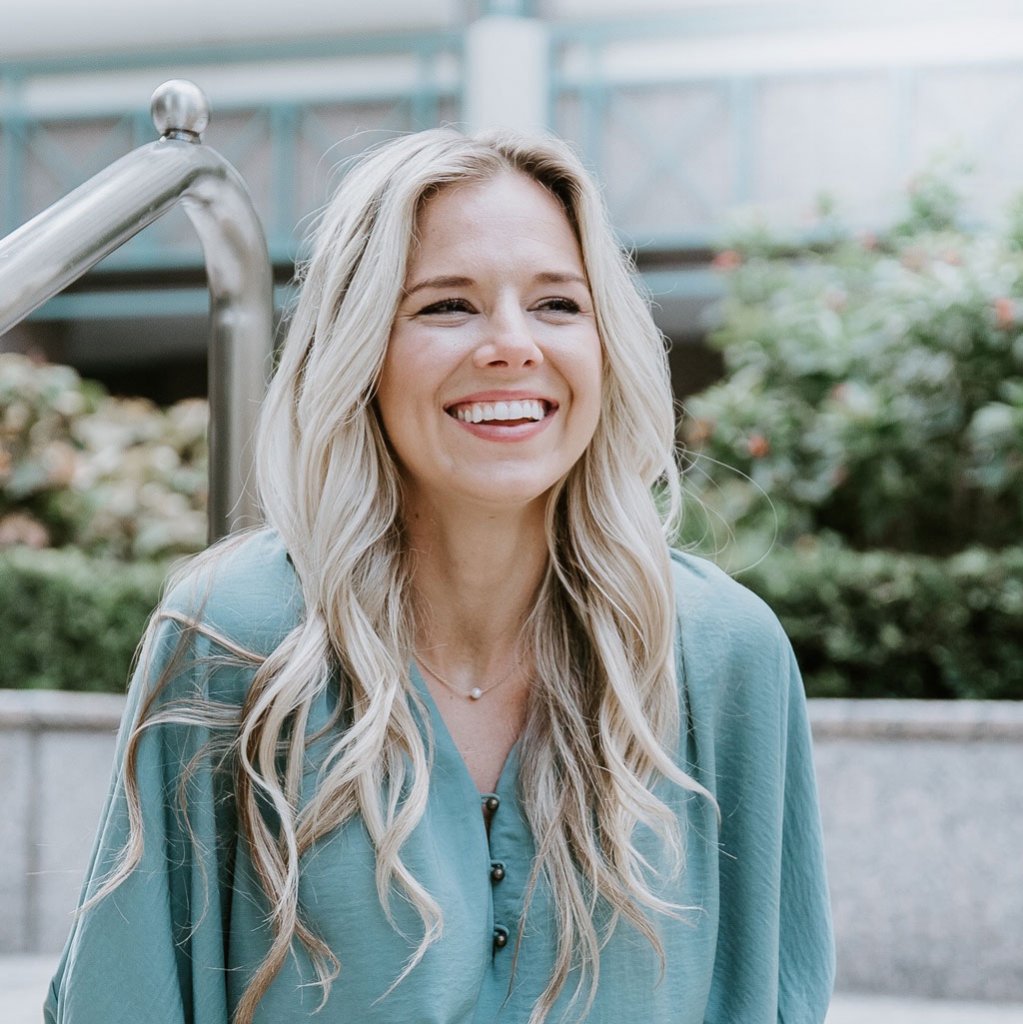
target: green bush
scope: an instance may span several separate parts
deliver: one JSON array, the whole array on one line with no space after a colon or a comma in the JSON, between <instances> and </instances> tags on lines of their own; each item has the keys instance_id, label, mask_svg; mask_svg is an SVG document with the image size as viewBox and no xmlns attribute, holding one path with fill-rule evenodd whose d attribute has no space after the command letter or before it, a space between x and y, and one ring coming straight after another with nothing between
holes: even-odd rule
<instances>
[{"instance_id":1,"label":"green bush","mask_svg":"<svg viewBox=\"0 0 1023 1024\"><path fill-rule=\"evenodd\" d=\"M82 380L70 367L40 363L16 354L0 353L0 549L21 544L37 548L75 546L92 553L132 560L165 558L202 549L206 532L206 402L196 400L182 401L163 411L144 399L121 399L108 396L100 385Z\"/></svg>"},{"instance_id":2,"label":"green bush","mask_svg":"<svg viewBox=\"0 0 1023 1024\"><path fill-rule=\"evenodd\" d=\"M0 634L3 638L3 654L0 658L0 688L47 688L86 691L124 692L134 652L152 608L156 605L167 566L159 563L127 564L109 559L91 558L73 550L36 550L17 548L0 553Z\"/></svg>"},{"instance_id":3,"label":"green bush","mask_svg":"<svg viewBox=\"0 0 1023 1024\"><path fill-rule=\"evenodd\" d=\"M1019 623L1023 617L1023 548L968 551L948 559L876 552L862 553L824 544L804 544L796 551L779 550L739 577L777 611L794 643L810 696L1023 699L1023 648L1018 641ZM4 655L0 662L0 688L31 688L123 692L131 660L151 608L155 606L167 566L155 563L133 565L85 556L72 550L31 552L23 549L0 554L0 635L4 636Z\"/></svg>"},{"instance_id":4,"label":"green bush","mask_svg":"<svg viewBox=\"0 0 1023 1024\"><path fill-rule=\"evenodd\" d=\"M1023 220L1023 201L1016 203L1000 228L979 232L962 226L955 181L925 174L913 185L904 219L882 237L853 237L828 214L817 248L787 246L759 231L749 232L715 261L729 282L713 342L725 356L726 379L688 400L683 430L688 456L686 513L681 540L736 572L776 610L792 639L811 696L1023 699L1023 547Z\"/></svg>"},{"instance_id":5,"label":"green bush","mask_svg":"<svg viewBox=\"0 0 1023 1024\"><path fill-rule=\"evenodd\" d=\"M821 251L785 251L760 234L751 235L717 259L730 284L713 342L724 353L727 379L689 400L684 435L691 456L690 491L717 517L740 535L755 533L792 545L801 535L835 534L851 546L944 555L975 544L995 548L1019 542L1023 530L1023 205L996 231L976 234L956 226L955 189L926 176L911 193L907 217L884 238L844 236L829 222L831 244ZM696 514L687 530L690 539L705 531L707 520Z\"/></svg>"},{"instance_id":6,"label":"green bush","mask_svg":"<svg viewBox=\"0 0 1023 1024\"><path fill-rule=\"evenodd\" d=\"M1023 547L998 550L972 549L947 558L884 552L858 552L828 544L805 542L795 550L777 550L738 578L762 596L780 617L794 645L810 696L870 698L985 699L1023 699L1023 646L1019 640L1023 609Z\"/></svg>"}]
</instances>

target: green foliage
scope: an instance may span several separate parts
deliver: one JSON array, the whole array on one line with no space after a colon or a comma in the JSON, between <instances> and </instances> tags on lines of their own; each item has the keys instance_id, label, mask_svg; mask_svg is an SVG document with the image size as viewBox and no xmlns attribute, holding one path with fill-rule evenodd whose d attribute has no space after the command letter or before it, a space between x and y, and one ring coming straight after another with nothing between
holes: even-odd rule
<instances>
[{"instance_id":1,"label":"green foliage","mask_svg":"<svg viewBox=\"0 0 1023 1024\"><path fill-rule=\"evenodd\" d=\"M206 403L198 401L179 402L164 412L146 400L110 398L98 384L82 381L72 368L39 363L15 354L0 354L0 549L20 544L36 548L73 545L87 551L128 559L152 559L197 551L204 545L206 529Z\"/></svg>"},{"instance_id":2,"label":"green foliage","mask_svg":"<svg viewBox=\"0 0 1023 1024\"><path fill-rule=\"evenodd\" d=\"M712 343L723 350L727 379L688 401L685 439L691 455L690 490L708 510L692 517L686 537L698 537L717 519L744 536L757 535L791 545L802 535L834 534L856 548L882 548L921 553L950 553L974 544L998 548L1018 541L1023 531L1023 292L1023 206L1018 204L1001 234L971 234L957 226L957 189L937 176L923 176L910 195L908 215L884 239L841 237L824 252L778 253L760 231L717 259L731 284Z\"/></svg>"},{"instance_id":3,"label":"green foliage","mask_svg":"<svg viewBox=\"0 0 1023 1024\"><path fill-rule=\"evenodd\" d=\"M109 559L91 558L73 550L36 551L23 547L0 553L0 633L4 638L4 649L0 664L0 688L49 688L88 691L124 692L132 657L148 617L158 598L167 566L159 563L126 564Z\"/></svg>"},{"instance_id":4,"label":"green foliage","mask_svg":"<svg viewBox=\"0 0 1023 1024\"><path fill-rule=\"evenodd\" d=\"M795 551L778 550L739 578L775 608L794 643L810 696L1023 699L1023 648L1017 639L1023 611L1023 547L994 552L976 549L948 558L855 551L831 544L806 542ZM132 656L150 611L157 601L167 565L156 563L129 565L72 551L32 551L21 549L0 554L0 632L5 638L4 658L0 659L0 688L39 688L123 692Z\"/></svg>"},{"instance_id":5,"label":"green foliage","mask_svg":"<svg viewBox=\"0 0 1023 1024\"><path fill-rule=\"evenodd\" d=\"M995 552L977 548L946 558L879 552L855 552L832 544L808 543L793 551L778 550L740 578L775 609L792 639L810 696L873 698L956 698L1023 699L1023 647L1018 640L1023 616L1023 547L1014 547Z\"/></svg>"},{"instance_id":6,"label":"green foliage","mask_svg":"<svg viewBox=\"0 0 1023 1024\"><path fill-rule=\"evenodd\" d=\"M1023 699L1023 547L1023 197L1012 206L1002 231L972 232L962 226L957 181L935 172L913 182L904 218L884 237L853 237L842 231L832 209L824 209L818 248L783 247L758 227L714 261L730 282L713 342L725 354L726 379L689 400L683 429L689 457L687 514L681 541L715 557L775 608L794 643L811 696Z\"/></svg>"}]
</instances>

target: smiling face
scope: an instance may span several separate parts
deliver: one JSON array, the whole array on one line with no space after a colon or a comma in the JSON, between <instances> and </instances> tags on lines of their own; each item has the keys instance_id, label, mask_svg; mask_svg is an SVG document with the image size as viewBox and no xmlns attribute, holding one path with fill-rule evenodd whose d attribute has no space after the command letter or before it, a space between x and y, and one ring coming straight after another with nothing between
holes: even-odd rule
<instances>
[{"instance_id":1,"label":"smiling face","mask_svg":"<svg viewBox=\"0 0 1023 1024\"><path fill-rule=\"evenodd\" d=\"M446 187L426 203L417 220L417 241L410 255L403 295L393 324L376 402L383 427L401 468L409 507L459 510L469 504L492 508L542 506L543 496L572 468L590 442L601 410L602 353L580 248L561 204L537 183L521 173L508 171L484 182Z\"/></svg>"}]
</instances>

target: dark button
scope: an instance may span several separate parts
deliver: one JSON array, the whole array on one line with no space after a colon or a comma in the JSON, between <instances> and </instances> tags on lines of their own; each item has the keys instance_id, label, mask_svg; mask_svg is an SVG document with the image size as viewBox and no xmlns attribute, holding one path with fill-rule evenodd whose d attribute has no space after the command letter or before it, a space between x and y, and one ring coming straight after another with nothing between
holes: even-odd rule
<instances>
[{"instance_id":1,"label":"dark button","mask_svg":"<svg viewBox=\"0 0 1023 1024\"><path fill-rule=\"evenodd\" d=\"M503 880L506 874L504 865L499 862L493 862L490 874L490 877L493 882L499 882Z\"/></svg>"},{"instance_id":2,"label":"dark button","mask_svg":"<svg viewBox=\"0 0 1023 1024\"><path fill-rule=\"evenodd\" d=\"M509 937L508 930L498 925L494 930L493 944L496 949L502 949L507 945Z\"/></svg>"},{"instance_id":3,"label":"dark button","mask_svg":"<svg viewBox=\"0 0 1023 1024\"><path fill-rule=\"evenodd\" d=\"M496 812L500 805L500 799L495 795L489 795L483 799L483 805L486 810L492 814Z\"/></svg>"}]
</instances>

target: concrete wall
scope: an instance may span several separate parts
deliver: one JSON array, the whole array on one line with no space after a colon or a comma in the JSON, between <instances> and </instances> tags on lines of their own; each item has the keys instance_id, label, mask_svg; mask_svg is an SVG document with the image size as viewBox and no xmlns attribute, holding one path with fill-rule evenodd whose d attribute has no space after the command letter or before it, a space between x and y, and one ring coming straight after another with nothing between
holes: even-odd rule
<instances>
[{"instance_id":1,"label":"concrete wall","mask_svg":"<svg viewBox=\"0 0 1023 1024\"><path fill-rule=\"evenodd\" d=\"M816 701L811 704L839 957L840 990L963 999L1023 1001L1023 786L1023 704L1000 702ZM5 822L0 854L0 953L54 953L65 938L107 786L121 697L0 691L0 821Z\"/></svg>"},{"instance_id":2,"label":"concrete wall","mask_svg":"<svg viewBox=\"0 0 1023 1024\"><path fill-rule=\"evenodd\" d=\"M839 989L960 999L1023 1001L1023 704L1011 702L813 701L811 707L839 957Z\"/></svg>"},{"instance_id":3,"label":"concrete wall","mask_svg":"<svg viewBox=\"0 0 1023 1024\"><path fill-rule=\"evenodd\" d=\"M110 779L116 730L124 700L116 695L0 690L0 820L3 824L0 851L0 953L59 951L66 939Z\"/></svg>"}]
</instances>

